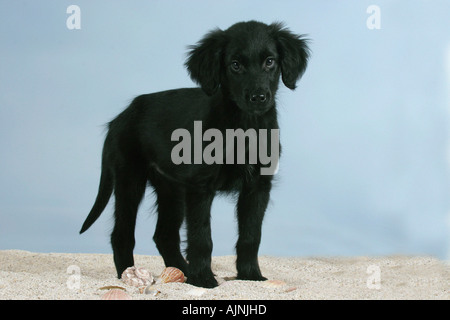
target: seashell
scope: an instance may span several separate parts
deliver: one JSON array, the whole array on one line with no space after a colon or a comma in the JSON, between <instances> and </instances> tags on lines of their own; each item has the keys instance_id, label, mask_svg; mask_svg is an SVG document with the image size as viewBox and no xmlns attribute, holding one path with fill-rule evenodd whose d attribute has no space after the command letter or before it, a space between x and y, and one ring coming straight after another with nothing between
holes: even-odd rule
<instances>
[{"instance_id":1,"label":"seashell","mask_svg":"<svg viewBox=\"0 0 450 320\"><path fill-rule=\"evenodd\" d=\"M168 267L166 268L165 268L160 276L160 280L162 283L177 282L181 282L181 283L186 281L186 279L183 272L180 270L174 267Z\"/></svg>"},{"instance_id":2,"label":"seashell","mask_svg":"<svg viewBox=\"0 0 450 320\"><path fill-rule=\"evenodd\" d=\"M150 279L152 277L149 271L144 268L135 268L135 273L138 278L146 279Z\"/></svg>"},{"instance_id":3,"label":"seashell","mask_svg":"<svg viewBox=\"0 0 450 320\"><path fill-rule=\"evenodd\" d=\"M195 288L187 292L188 295L196 296L199 297L203 295L203 294L207 292L208 289L202 288Z\"/></svg>"},{"instance_id":4,"label":"seashell","mask_svg":"<svg viewBox=\"0 0 450 320\"><path fill-rule=\"evenodd\" d=\"M99 290L107 290L116 289L120 289L125 291L127 290L123 287L117 286L103 286L105 287L100 287Z\"/></svg>"},{"instance_id":5,"label":"seashell","mask_svg":"<svg viewBox=\"0 0 450 320\"><path fill-rule=\"evenodd\" d=\"M132 300L131 296L127 294L124 290L120 289L111 289L104 294L102 295L101 300Z\"/></svg>"},{"instance_id":6,"label":"seashell","mask_svg":"<svg viewBox=\"0 0 450 320\"><path fill-rule=\"evenodd\" d=\"M273 288L280 287L286 285L286 282L285 282L281 280L268 280L264 282L264 286L269 288Z\"/></svg>"},{"instance_id":7,"label":"seashell","mask_svg":"<svg viewBox=\"0 0 450 320\"><path fill-rule=\"evenodd\" d=\"M160 291L154 287L150 285L151 286L147 286L144 291L145 294L156 296L157 295L162 292Z\"/></svg>"},{"instance_id":8,"label":"seashell","mask_svg":"<svg viewBox=\"0 0 450 320\"><path fill-rule=\"evenodd\" d=\"M150 285L155 281L149 271L143 268L129 267L122 273L121 278L126 284L137 287L146 286Z\"/></svg>"},{"instance_id":9,"label":"seashell","mask_svg":"<svg viewBox=\"0 0 450 320\"><path fill-rule=\"evenodd\" d=\"M297 288L295 287L289 287L291 288L287 288L284 292L288 293L289 292L295 291Z\"/></svg>"}]
</instances>

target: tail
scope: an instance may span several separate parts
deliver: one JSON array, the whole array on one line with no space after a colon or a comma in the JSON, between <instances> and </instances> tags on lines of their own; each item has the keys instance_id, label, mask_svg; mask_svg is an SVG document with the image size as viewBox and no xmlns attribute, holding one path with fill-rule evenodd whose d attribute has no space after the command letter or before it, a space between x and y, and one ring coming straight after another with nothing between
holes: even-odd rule
<instances>
[{"instance_id":1,"label":"tail","mask_svg":"<svg viewBox=\"0 0 450 320\"><path fill-rule=\"evenodd\" d=\"M84 232L96 221L103 211L108 203L112 193L113 189L113 180L112 175L108 167L102 166L102 170L99 187L98 193L94 204L80 231L80 235Z\"/></svg>"}]
</instances>

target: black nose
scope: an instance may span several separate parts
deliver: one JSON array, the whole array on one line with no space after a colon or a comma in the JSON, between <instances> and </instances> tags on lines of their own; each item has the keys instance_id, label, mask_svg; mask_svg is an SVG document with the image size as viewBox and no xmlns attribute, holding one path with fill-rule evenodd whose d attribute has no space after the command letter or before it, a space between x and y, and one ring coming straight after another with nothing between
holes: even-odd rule
<instances>
[{"instance_id":1,"label":"black nose","mask_svg":"<svg viewBox=\"0 0 450 320\"><path fill-rule=\"evenodd\" d=\"M251 102L254 103L261 103L266 101L266 95L264 94L260 94L258 95L252 95L250 99Z\"/></svg>"},{"instance_id":2,"label":"black nose","mask_svg":"<svg viewBox=\"0 0 450 320\"><path fill-rule=\"evenodd\" d=\"M264 103L268 100L270 99L270 93L268 92L264 93L260 92L258 92L250 95L250 102L254 104L260 104Z\"/></svg>"}]
</instances>

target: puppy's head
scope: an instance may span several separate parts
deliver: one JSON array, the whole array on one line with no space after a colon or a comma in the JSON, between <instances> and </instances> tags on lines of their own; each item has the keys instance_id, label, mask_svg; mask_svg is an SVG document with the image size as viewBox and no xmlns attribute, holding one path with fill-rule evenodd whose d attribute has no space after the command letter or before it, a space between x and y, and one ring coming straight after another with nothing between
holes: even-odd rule
<instances>
[{"instance_id":1,"label":"puppy's head","mask_svg":"<svg viewBox=\"0 0 450 320\"><path fill-rule=\"evenodd\" d=\"M186 65L192 79L200 85L207 95L214 95L220 88L225 95L237 104L239 108L248 113L259 115L264 113L274 106L275 98L280 76L285 86L295 90L296 84L306 69L309 52L306 40L301 36L293 34L280 23L268 25L259 22L252 21L238 23L223 31L219 29L209 32L196 46L191 46Z\"/></svg>"}]
</instances>

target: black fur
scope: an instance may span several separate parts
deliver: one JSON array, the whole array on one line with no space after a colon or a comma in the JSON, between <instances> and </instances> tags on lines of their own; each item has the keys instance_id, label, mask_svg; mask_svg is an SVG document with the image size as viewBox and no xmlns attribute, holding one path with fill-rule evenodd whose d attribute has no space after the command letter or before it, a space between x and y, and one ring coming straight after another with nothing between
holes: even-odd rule
<instances>
[{"instance_id":1,"label":"black fur","mask_svg":"<svg viewBox=\"0 0 450 320\"><path fill-rule=\"evenodd\" d=\"M224 133L226 129L278 129L275 98L280 76L287 87L293 89L306 68L309 52L305 39L288 31L279 23L268 25L259 22L251 21L236 24L224 31L218 29L209 33L196 45L191 47L186 64L191 77L201 88L185 88L137 96L130 106L109 123L109 130L105 140L102 158L102 169L99 190L95 203L80 232L84 232L94 223L106 206L113 191L115 195L115 224L111 237L116 269L119 277L126 268L134 265L133 250L135 244L134 233L137 210L148 183L153 187L157 198L158 218L154 238L155 243L167 266L177 267L187 275L188 283L204 287L215 287L217 283L211 270L211 258L212 246L210 224L210 211L212 202L217 192L224 192L237 195L237 212L239 236L236 246L238 279L255 280L264 280L259 267L257 258L261 235L262 220L268 203L273 176L260 174L261 163L253 164L174 164L171 158L171 150L179 142L171 140L172 131L182 127L193 133L194 121L202 121L203 132L213 127ZM186 261L181 253L179 229L185 218L187 225L187 236Z\"/></svg>"}]
</instances>

